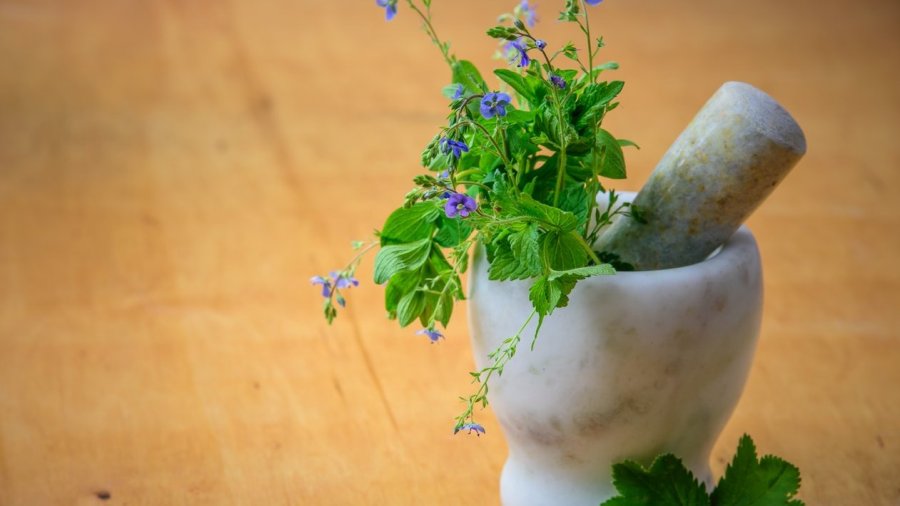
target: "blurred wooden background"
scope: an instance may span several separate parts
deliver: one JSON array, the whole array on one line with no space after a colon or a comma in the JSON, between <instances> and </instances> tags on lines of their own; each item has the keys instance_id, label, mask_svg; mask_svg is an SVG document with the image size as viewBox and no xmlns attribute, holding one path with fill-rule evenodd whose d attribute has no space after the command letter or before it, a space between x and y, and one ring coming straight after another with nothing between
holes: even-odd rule
<instances>
[{"instance_id":1,"label":"blurred wooden background","mask_svg":"<svg viewBox=\"0 0 900 506\"><path fill-rule=\"evenodd\" d=\"M320 317L320 297L308 280L347 261L351 239L365 239L399 201L418 169L419 151L443 121L448 72L405 5L391 24L373 1L0 1L0 505L497 504L497 477L507 449L492 416L484 413L487 437L451 437L450 430L472 366L462 312L438 346L383 319L382 289L371 284L371 263L365 263L347 310L331 328ZM801 466L803 498L811 505L900 505L900 96L900 3L893 0L643 2L608 0L591 12L607 41L605 56L623 64L616 77L627 81L621 107L608 118L610 130L643 146L627 155L631 177L618 188L638 189L661 155L710 94L725 80L744 80L765 89L792 112L808 134L809 154L751 220L764 256L767 298L760 347L745 393L712 456L719 472L744 431L753 434L762 452L776 453ZM459 55L489 69L495 45L481 33L513 1L437 0L435 25ZM556 47L576 35L554 19L560 2L542 0L538 32Z\"/></svg>"}]
</instances>

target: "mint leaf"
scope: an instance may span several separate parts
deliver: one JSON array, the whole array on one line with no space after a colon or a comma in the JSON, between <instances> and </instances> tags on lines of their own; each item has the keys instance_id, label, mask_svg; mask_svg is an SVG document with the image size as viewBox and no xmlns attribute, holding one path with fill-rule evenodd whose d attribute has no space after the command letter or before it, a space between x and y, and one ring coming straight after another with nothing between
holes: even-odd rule
<instances>
[{"instance_id":1,"label":"mint leaf","mask_svg":"<svg viewBox=\"0 0 900 506\"><path fill-rule=\"evenodd\" d=\"M386 282L394 275L400 272L415 270L422 266L428 258L431 247L431 238L426 238L411 243L385 246L381 248L375 258L374 275L375 284L382 284Z\"/></svg>"},{"instance_id":2,"label":"mint leaf","mask_svg":"<svg viewBox=\"0 0 900 506\"><path fill-rule=\"evenodd\" d=\"M538 225L535 223L529 223L525 228L519 231L511 233L508 237L512 253L517 262L521 264L523 271L528 273L528 277L534 276L541 273L542 267L540 256Z\"/></svg>"},{"instance_id":3,"label":"mint leaf","mask_svg":"<svg viewBox=\"0 0 900 506\"><path fill-rule=\"evenodd\" d=\"M602 164L599 173L602 176L613 179L624 179L626 175L624 156L620 142L610 133L603 129L598 129L596 141L599 145L606 148L603 155Z\"/></svg>"},{"instance_id":4,"label":"mint leaf","mask_svg":"<svg viewBox=\"0 0 900 506\"><path fill-rule=\"evenodd\" d=\"M557 278L551 280L548 275L537 278L529 290L529 297L542 321L544 317L550 315L556 308L568 306L568 295L574 287L577 281L575 279Z\"/></svg>"},{"instance_id":5,"label":"mint leaf","mask_svg":"<svg viewBox=\"0 0 900 506\"><path fill-rule=\"evenodd\" d=\"M465 240L472 232L474 228L470 221L461 219L449 218L440 212L439 225L439 230L434 239L436 243L443 247L449 248L456 246Z\"/></svg>"},{"instance_id":6,"label":"mint leaf","mask_svg":"<svg viewBox=\"0 0 900 506\"><path fill-rule=\"evenodd\" d=\"M394 244L407 243L430 237L435 227L434 222L441 214L440 210L433 201L418 203L408 208L399 208L389 215L380 234L381 244L384 246Z\"/></svg>"},{"instance_id":7,"label":"mint leaf","mask_svg":"<svg viewBox=\"0 0 900 506\"><path fill-rule=\"evenodd\" d=\"M682 463L680 459L670 454L657 457L649 469L645 470L639 463L627 461L613 465L613 483L620 495L604 502L601 506L710 506L710 501L704 487Z\"/></svg>"},{"instance_id":8,"label":"mint leaf","mask_svg":"<svg viewBox=\"0 0 900 506\"><path fill-rule=\"evenodd\" d=\"M560 271L564 271L584 266L587 262L587 254L583 248L581 242L577 236L577 232L563 232L551 231L542 236L541 241L541 254L543 263L552 269Z\"/></svg>"},{"instance_id":9,"label":"mint leaf","mask_svg":"<svg viewBox=\"0 0 900 506\"><path fill-rule=\"evenodd\" d=\"M578 219L574 214L546 204L541 203L526 194L523 194L519 197L518 206L521 212L527 216L535 218L544 224L549 228L554 228L560 231L568 231L575 230L578 225Z\"/></svg>"},{"instance_id":10,"label":"mint leaf","mask_svg":"<svg viewBox=\"0 0 900 506\"><path fill-rule=\"evenodd\" d=\"M538 229L536 224L530 224L524 228L501 237L492 243L492 255L489 268L489 279L498 281L526 279L540 274L543 270L543 266L538 247Z\"/></svg>"},{"instance_id":11,"label":"mint leaf","mask_svg":"<svg viewBox=\"0 0 900 506\"><path fill-rule=\"evenodd\" d=\"M803 506L803 502L794 498L800 486L800 476L798 468L780 458L769 455L757 460L756 448L750 436L745 434L740 441L734 458L727 468L712 495L713 504L717 506Z\"/></svg>"},{"instance_id":12,"label":"mint leaf","mask_svg":"<svg viewBox=\"0 0 900 506\"><path fill-rule=\"evenodd\" d=\"M578 280L597 275L610 275L615 274L616 270L609 264L602 264L586 267L576 268L563 271L551 270L549 277L550 281L565 277L569 277L573 279Z\"/></svg>"}]
</instances>

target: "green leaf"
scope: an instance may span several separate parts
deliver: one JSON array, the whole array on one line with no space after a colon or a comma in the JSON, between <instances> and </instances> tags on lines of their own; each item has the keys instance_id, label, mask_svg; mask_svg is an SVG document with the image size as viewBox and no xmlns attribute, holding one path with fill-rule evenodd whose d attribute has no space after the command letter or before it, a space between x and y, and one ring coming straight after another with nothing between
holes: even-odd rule
<instances>
[{"instance_id":1,"label":"green leaf","mask_svg":"<svg viewBox=\"0 0 900 506\"><path fill-rule=\"evenodd\" d=\"M535 275L541 272L540 254L538 241L539 237L537 224L532 222L520 231L511 233L508 237L512 252L515 258L521 263L526 265L528 270Z\"/></svg>"},{"instance_id":2,"label":"green leaf","mask_svg":"<svg viewBox=\"0 0 900 506\"><path fill-rule=\"evenodd\" d=\"M431 238L426 238L411 243L385 246L381 248L375 258L374 279L376 284L383 284L396 274L403 271L409 271L417 269L423 265L428 258L431 247Z\"/></svg>"},{"instance_id":3,"label":"green leaf","mask_svg":"<svg viewBox=\"0 0 900 506\"><path fill-rule=\"evenodd\" d=\"M625 139L618 139L618 144L622 147L635 147L636 149L640 149L639 145L633 141Z\"/></svg>"},{"instance_id":4,"label":"green leaf","mask_svg":"<svg viewBox=\"0 0 900 506\"><path fill-rule=\"evenodd\" d=\"M600 264L591 266L565 270L566 271L551 270L548 279L552 281L564 277L571 277L578 280L598 275L612 275L616 273L616 271L610 264Z\"/></svg>"},{"instance_id":5,"label":"green leaf","mask_svg":"<svg viewBox=\"0 0 900 506\"><path fill-rule=\"evenodd\" d=\"M398 322L402 328L408 325L418 317L425 307L425 294L418 291L413 291L405 295L401 298L397 307L397 314Z\"/></svg>"},{"instance_id":6,"label":"green leaf","mask_svg":"<svg viewBox=\"0 0 900 506\"><path fill-rule=\"evenodd\" d=\"M529 227L522 231L513 233L506 237L499 238L491 244L491 255L488 275L489 279L499 281L527 279L543 272L540 257L534 259L532 247L526 243L530 240L531 230L537 230Z\"/></svg>"},{"instance_id":7,"label":"green leaf","mask_svg":"<svg viewBox=\"0 0 900 506\"><path fill-rule=\"evenodd\" d=\"M434 201L427 201L418 203L408 208L400 208L396 210L388 217L380 234L381 244L383 246L394 244L407 243L430 237L435 228L434 222L441 214L438 204Z\"/></svg>"},{"instance_id":8,"label":"green leaf","mask_svg":"<svg viewBox=\"0 0 900 506\"><path fill-rule=\"evenodd\" d=\"M385 307L389 314L396 313L398 305L403 296L414 291L422 283L421 273L417 271L407 271L405 272L400 272L390 278L385 289Z\"/></svg>"},{"instance_id":9,"label":"green leaf","mask_svg":"<svg viewBox=\"0 0 900 506\"><path fill-rule=\"evenodd\" d=\"M439 230L434 239L436 243L443 247L452 247L457 245L464 241L471 233L473 229L473 225L468 220L449 218L442 214L438 222Z\"/></svg>"},{"instance_id":10,"label":"green leaf","mask_svg":"<svg viewBox=\"0 0 900 506\"><path fill-rule=\"evenodd\" d=\"M602 165L599 172L599 175L613 179L624 179L626 175L624 156L620 143L612 134L603 129L598 129L596 139L599 146L606 147L602 159Z\"/></svg>"},{"instance_id":11,"label":"green leaf","mask_svg":"<svg viewBox=\"0 0 900 506\"><path fill-rule=\"evenodd\" d=\"M732 461L728 466L712 495L713 504L717 506L802 506L803 502L794 498L800 486L800 472L795 466L777 457L769 455L757 460L756 448L752 440L747 434L740 439L737 451Z\"/></svg>"},{"instance_id":12,"label":"green leaf","mask_svg":"<svg viewBox=\"0 0 900 506\"><path fill-rule=\"evenodd\" d=\"M534 90L529 84L526 78L517 73L507 69L497 69L493 72L499 78L505 82L511 87L524 99L530 104L536 104L536 99Z\"/></svg>"},{"instance_id":13,"label":"green leaf","mask_svg":"<svg viewBox=\"0 0 900 506\"><path fill-rule=\"evenodd\" d=\"M462 83L468 93L481 93L486 92L488 88L478 69L470 62L466 60L456 60L452 66L452 83Z\"/></svg>"},{"instance_id":14,"label":"green leaf","mask_svg":"<svg viewBox=\"0 0 900 506\"><path fill-rule=\"evenodd\" d=\"M647 471L639 463L627 461L613 465L613 483L620 495L604 502L601 506L710 506L710 501L704 487L681 462L682 461L669 453L657 458Z\"/></svg>"},{"instance_id":15,"label":"green leaf","mask_svg":"<svg viewBox=\"0 0 900 506\"><path fill-rule=\"evenodd\" d=\"M551 269L559 271L564 271L584 267L587 262L587 253L583 248L581 242L577 236L577 232L566 232L552 231L543 235L541 239L541 252L543 263Z\"/></svg>"},{"instance_id":16,"label":"green leaf","mask_svg":"<svg viewBox=\"0 0 900 506\"><path fill-rule=\"evenodd\" d=\"M541 203L526 194L522 194L519 198L518 205L521 212L527 216L535 218L548 228L560 231L570 231L576 229L578 225L578 219L573 213L565 211L555 207Z\"/></svg>"},{"instance_id":17,"label":"green leaf","mask_svg":"<svg viewBox=\"0 0 900 506\"><path fill-rule=\"evenodd\" d=\"M548 315L556 308L562 294L559 284L550 281L547 276L541 276L535 280L529 290L529 297L535 309L541 317Z\"/></svg>"},{"instance_id":18,"label":"green leaf","mask_svg":"<svg viewBox=\"0 0 900 506\"><path fill-rule=\"evenodd\" d=\"M568 182L563 189L559 203L559 208L572 213L577 217L577 228L582 227L588 218L589 205L591 197L585 188L583 184L578 183Z\"/></svg>"}]
</instances>

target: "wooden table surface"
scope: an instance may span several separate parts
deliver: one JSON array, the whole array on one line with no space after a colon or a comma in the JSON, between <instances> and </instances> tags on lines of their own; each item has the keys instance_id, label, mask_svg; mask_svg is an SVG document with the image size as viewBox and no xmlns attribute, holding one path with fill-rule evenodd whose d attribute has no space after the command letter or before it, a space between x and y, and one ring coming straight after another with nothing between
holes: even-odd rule
<instances>
[{"instance_id":1,"label":"wooden table surface","mask_svg":"<svg viewBox=\"0 0 900 506\"><path fill-rule=\"evenodd\" d=\"M339 266L350 257L349 241L368 237L411 185L421 149L443 121L448 73L406 6L390 24L372 1L75 1L0 0L0 376L0 505L497 504L497 478L507 449L490 410L481 416L489 433L480 439L449 434L472 364L463 312L439 345L383 319L382 290L371 282L371 262L365 263L347 310L331 328L320 318L320 298L308 278ZM712 457L718 473L744 431L753 435L762 451L781 455L802 468L802 497L811 505L900 505L900 116L900 3L893 0L632 2L608 0L591 12L607 41L606 57L620 62L626 87L608 128L643 147L627 154L631 177L619 189L638 189L661 155L710 94L725 80L745 80L771 93L793 113L808 135L809 153L750 221L764 254L766 301L760 345L747 388ZM459 55L489 68L494 45L482 32L511 1L437 0L435 25ZM575 35L554 19L558 2L543 0L539 32L556 47Z\"/></svg>"}]
</instances>

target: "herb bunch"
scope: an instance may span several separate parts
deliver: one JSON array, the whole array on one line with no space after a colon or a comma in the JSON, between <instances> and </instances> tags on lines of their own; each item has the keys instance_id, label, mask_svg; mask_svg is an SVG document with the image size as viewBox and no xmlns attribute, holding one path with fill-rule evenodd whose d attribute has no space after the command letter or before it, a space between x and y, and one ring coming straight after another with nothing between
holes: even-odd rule
<instances>
[{"instance_id":1,"label":"herb bunch","mask_svg":"<svg viewBox=\"0 0 900 506\"><path fill-rule=\"evenodd\" d=\"M531 279L530 297L534 310L518 331L490 354L491 365L470 373L477 390L464 399L464 410L455 420L454 431L484 433L484 428L473 420L476 406L486 407L489 381L515 354L525 328L535 318L537 322L532 348L544 318L568 303L568 295L580 279L630 268L610 255L594 251L591 245L616 214L627 214L641 220L639 209L620 201L613 190L607 191L599 178L620 179L626 176L623 147L636 144L616 137L601 126L607 114L618 106L616 99L625 83L600 79L605 72L619 67L615 62L594 63L604 45L603 37L593 37L587 9L602 0L566 0L559 19L577 26L588 44L580 51L572 42L555 49L531 31L537 19L534 7L524 0L486 32L498 42L509 67L493 70L500 89L490 86L473 63L457 58L435 31L431 14L431 0L406 0L406 6L420 18L424 31L440 51L451 72L451 84L444 88L450 110L446 122L423 150L420 163L428 171L415 177L401 207L389 215L373 243L355 246L362 250L344 270L332 272L330 278L315 276L312 281L323 288L325 318L331 322L346 303L343 292L359 283L354 276L362 254L378 246L374 269L374 282L385 285L385 309L403 328L417 321L423 328L417 332L434 343L443 338L455 304L465 298L461 277L467 270L470 250L477 244L484 247L489 265L489 279L498 281ZM398 14L398 0L375 0L390 21ZM606 205L597 206L597 194L607 193Z\"/></svg>"}]
</instances>

